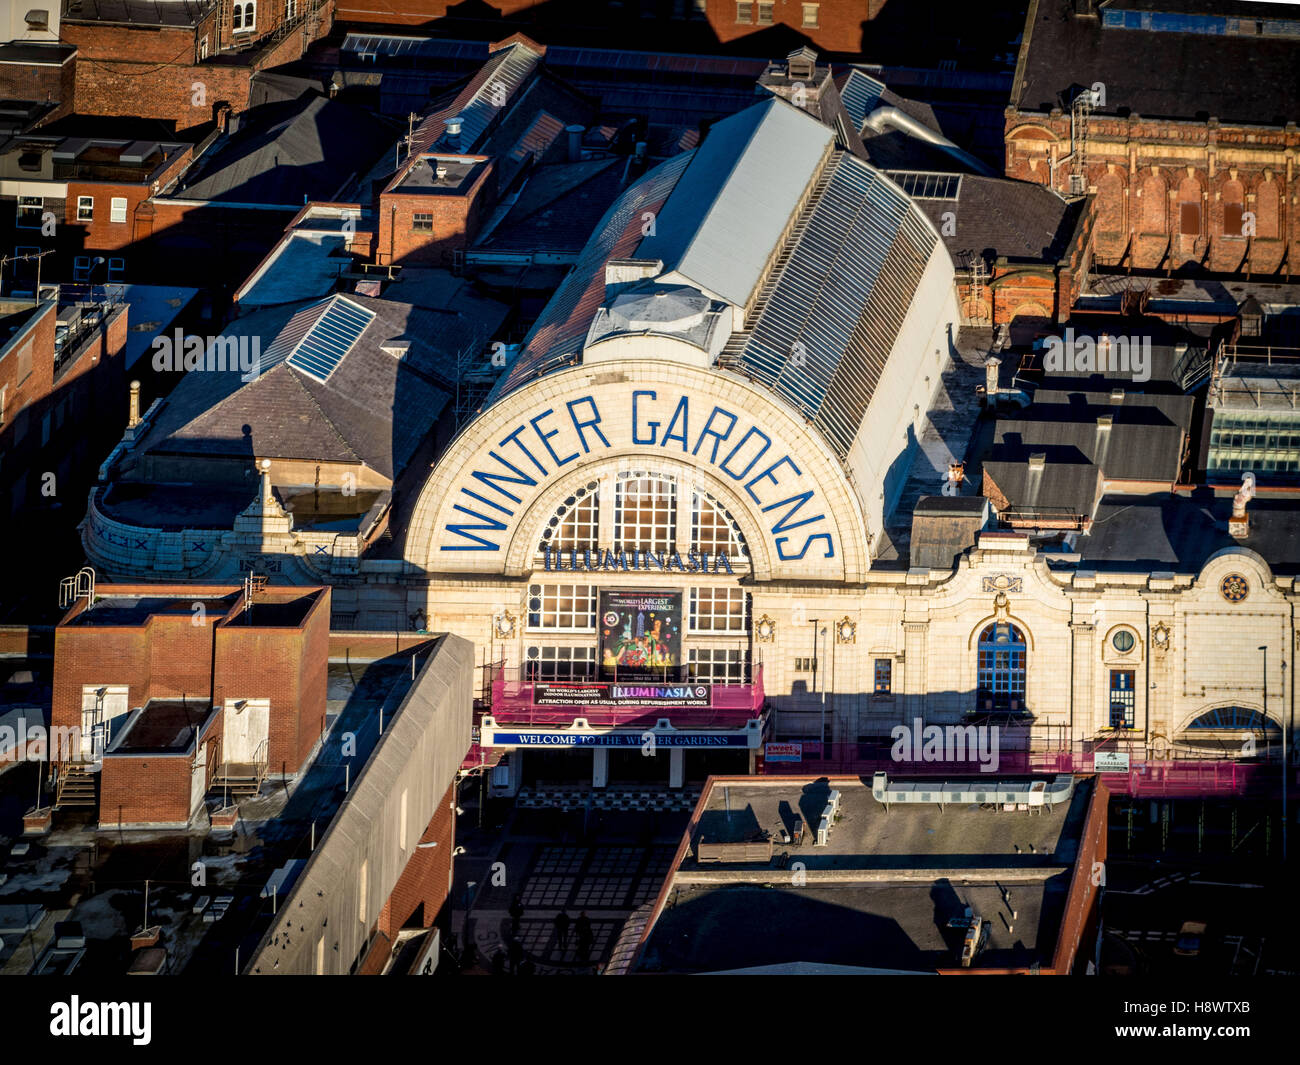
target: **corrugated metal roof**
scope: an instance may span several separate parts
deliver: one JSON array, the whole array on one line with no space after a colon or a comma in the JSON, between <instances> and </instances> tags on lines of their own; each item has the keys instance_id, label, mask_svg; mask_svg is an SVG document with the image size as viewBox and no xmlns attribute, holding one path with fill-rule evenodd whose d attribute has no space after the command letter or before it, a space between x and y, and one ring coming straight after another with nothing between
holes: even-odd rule
<instances>
[{"instance_id":1,"label":"corrugated metal roof","mask_svg":"<svg viewBox=\"0 0 1300 1065\"><path fill-rule=\"evenodd\" d=\"M822 187L779 269L770 277L751 330L730 345L744 370L806 413L843 456L848 453L938 238L904 194L884 176L856 157L843 152L827 168Z\"/></svg>"},{"instance_id":2,"label":"corrugated metal roof","mask_svg":"<svg viewBox=\"0 0 1300 1065\"><path fill-rule=\"evenodd\" d=\"M445 131L447 118L461 117L460 152L472 152L482 139L491 124L536 69L543 56L518 42L491 55L470 81L449 104L435 105L414 132L411 156L430 150L435 146Z\"/></svg>"},{"instance_id":3,"label":"corrugated metal roof","mask_svg":"<svg viewBox=\"0 0 1300 1065\"><path fill-rule=\"evenodd\" d=\"M866 118L876 107L887 88L884 83L857 69L852 69L839 92L846 111L854 122L855 129L861 130Z\"/></svg>"},{"instance_id":4,"label":"corrugated metal roof","mask_svg":"<svg viewBox=\"0 0 1300 1065\"><path fill-rule=\"evenodd\" d=\"M605 265L610 259L629 257L643 239L644 213L657 211L676 186L694 153L683 153L652 170L626 190L607 211L581 255L536 322L519 358L501 379L493 395L503 395L581 351L588 328L605 296Z\"/></svg>"},{"instance_id":5,"label":"corrugated metal roof","mask_svg":"<svg viewBox=\"0 0 1300 1065\"><path fill-rule=\"evenodd\" d=\"M802 200L827 148L834 142L834 132L804 112L774 97L712 126L671 197L656 219L655 231L639 245L638 257L663 260L666 272L675 272L703 289L742 307L747 304L777 245Z\"/></svg>"}]
</instances>

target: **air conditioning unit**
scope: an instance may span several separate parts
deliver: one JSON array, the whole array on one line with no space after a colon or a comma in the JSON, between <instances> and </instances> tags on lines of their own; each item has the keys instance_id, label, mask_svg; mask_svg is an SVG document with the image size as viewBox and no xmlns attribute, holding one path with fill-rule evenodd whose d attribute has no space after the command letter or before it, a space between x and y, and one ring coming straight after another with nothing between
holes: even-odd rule
<instances>
[{"instance_id":1,"label":"air conditioning unit","mask_svg":"<svg viewBox=\"0 0 1300 1065\"><path fill-rule=\"evenodd\" d=\"M1071 174L1069 177L1069 194L1083 196L1087 192L1086 176L1081 174Z\"/></svg>"}]
</instances>

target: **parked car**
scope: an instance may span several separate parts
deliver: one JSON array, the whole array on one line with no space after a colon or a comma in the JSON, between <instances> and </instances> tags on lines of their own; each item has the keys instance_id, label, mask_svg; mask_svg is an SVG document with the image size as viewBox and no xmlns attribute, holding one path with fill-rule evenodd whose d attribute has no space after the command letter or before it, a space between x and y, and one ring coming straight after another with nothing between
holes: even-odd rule
<instances>
[{"instance_id":1,"label":"parked car","mask_svg":"<svg viewBox=\"0 0 1300 1065\"><path fill-rule=\"evenodd\" d=\"M1182 926L1174 947L1174 954L1184 956L1198 956L1204 944L1207 925L1203 922L1191 921L1185 921Z\"/></svg>"}]
</instances>

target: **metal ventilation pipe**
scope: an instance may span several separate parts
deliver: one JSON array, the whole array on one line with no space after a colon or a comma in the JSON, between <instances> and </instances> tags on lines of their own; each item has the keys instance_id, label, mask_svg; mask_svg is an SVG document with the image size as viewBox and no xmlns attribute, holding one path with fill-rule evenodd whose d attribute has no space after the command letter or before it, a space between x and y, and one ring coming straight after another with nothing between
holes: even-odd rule
<instances>
[{"instance_id":1,"label":"metal ventilation pipe","mask_svg":"<svg viewBox=\"0 0 1300 1065\"><path fill-rule=\"evenodd\" d=\"M883 132L886 127L892 127L940 148L984 176L1002 177L986 164L901 109L893 107L879 107L865 119L865 125L877 132Z\"/></svg>"},{"instance_id":2,"label":"metal ventilation pipe","mask_svg":"<svg viewBox=\"0 0 1300 1065\"><path fill-rule=\"evenodd\" d=\"M585 131L584 127L579 124L566 125L568 160L572 162L580 161L582 157L582 138Z\"/></svg>"}]
</instances>

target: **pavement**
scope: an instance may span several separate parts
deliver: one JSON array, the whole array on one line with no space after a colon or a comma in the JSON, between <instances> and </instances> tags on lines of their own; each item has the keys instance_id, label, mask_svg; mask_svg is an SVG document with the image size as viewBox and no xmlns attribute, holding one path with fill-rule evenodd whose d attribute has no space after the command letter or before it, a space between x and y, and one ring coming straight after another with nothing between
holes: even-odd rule
<instances>
[{"instance_id":1,"label":"pavement","mask_svg":"<svg viewBox=\"0 0 1300 1065\"><path fill-rule=\"evenodd\" d=\"M586 975L601 971L627 918L637 907L656 898L690 815L686 812L575 811L516 809L509 800L489 800L481 830L472 786L467 788L460 801L464 811L457 828L457 844L467 849L456 861L451 926L457 947L472 942L477 960L462 970L468 974L492 974L494 955L506 957L512 935L518 939L528 969L535 975ZM574 922L585 911L592 925L592 943L589 952L579 953L576 927L571 924L566 944L561 945L555 921L562 908ZM509 910L517 896L524 907L516 927Z\"/></svg>"}]
</instances>

